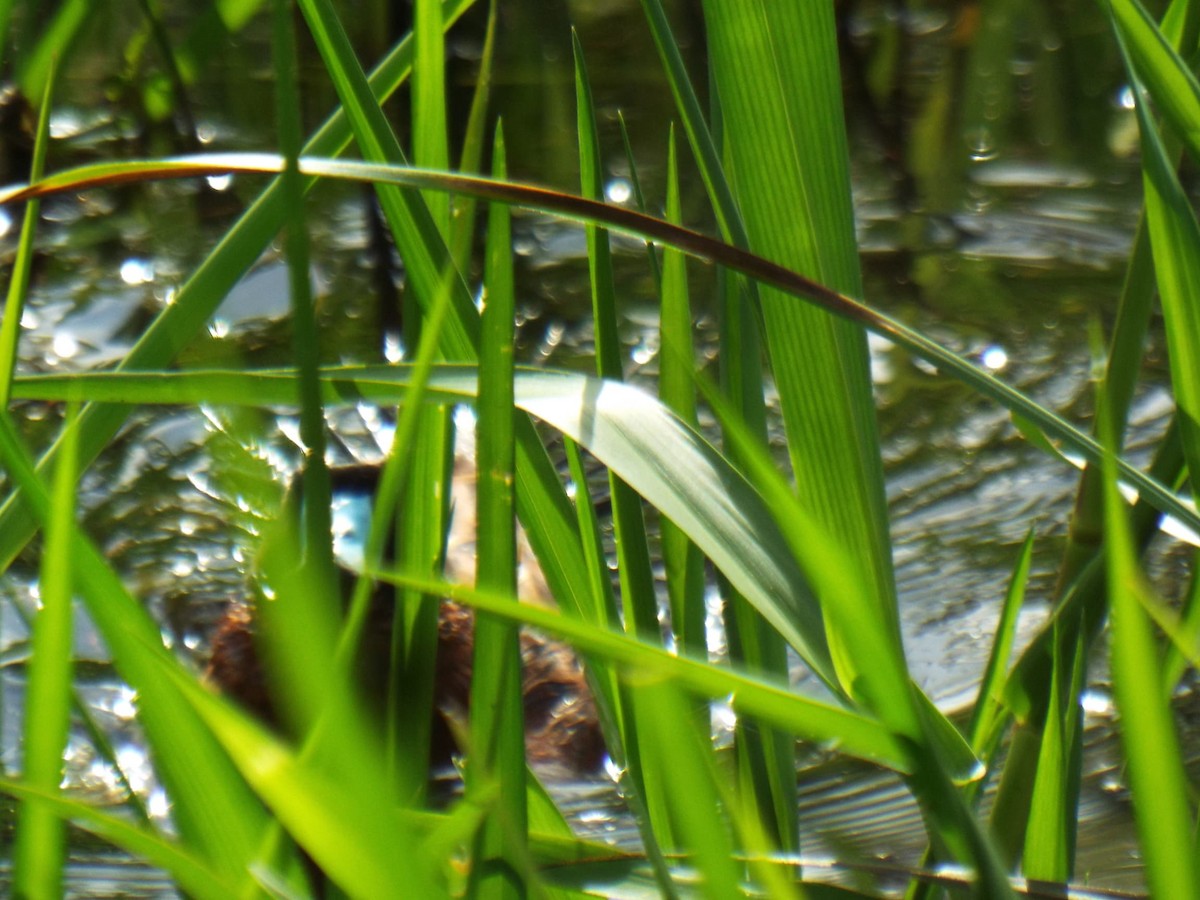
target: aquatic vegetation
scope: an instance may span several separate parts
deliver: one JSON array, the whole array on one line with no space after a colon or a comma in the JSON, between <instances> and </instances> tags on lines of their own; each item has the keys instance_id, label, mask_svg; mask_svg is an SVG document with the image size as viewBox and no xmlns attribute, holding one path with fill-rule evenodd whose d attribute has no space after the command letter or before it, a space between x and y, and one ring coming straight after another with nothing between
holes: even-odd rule
<instances>
[{"instance_id":1,"label":"aquatic vegetation","mask_svg":"<svg viewBox=\"0 0 1200 900\"><path fill-rule=\"evenodd\" d=\"M13 492L0 507L0 558L9 565L41 528L41 612L36 616L26 709L24 774L0 783L19 802L14 885L29 896L59 892L66 820L162 868L191 896L310 891L311 865L349 896L523 895L538 892L804 895L824 874L804 864L795 775L796 740L896 774L920 807L930 847L921 871L899 870L914 897L964 889L982 897L1014 894L1014 873L1052 884L1073 881L1084 681L1088 657L1107 642L1149 889L1158 897L1196 894L1193 805L1169 698L1196 656L1194 604L1172 610L1149 588L1138 559L1163 514L1197 531L1200 517L1177 490L1200 453L1196 427L1200 228L1175 172L1180 150L1199 160L1200 87L1184 62L1200 38L1191 4L1179 0L1158 26L1135 0L1111 0L1112 44L1126 57L1140 131L1147 208L1109 348L1098 333L1095 436L864 299L853 213L834 4L704 0L713 107L705 114L658 0L641 2L720 237L683 228L675 136L671 137L664 218L606 203L592 90L582 42L573 45L579 196L510 181L505 123L489 135L489 70L498 4L492 3L460 165L450 163L444 40L472 0L417 0L412 30L366 75L329 0L296 0L341 108L304 142L291 4L277 0L271 12L278 154L214 154L99 163L43 176L55 73L44 65L83 23L62 13L31 55L22 84L43 97L30 182L0 193L27 208L0 337L6 397L69 404L57 435L35 465L18 403L0 417L0 462ZM1035 534L1017 561L988 664L966 725L947 718L914 681L902 642L866 331L888 339L1007 411L1032 445L1086 461L1053 616L1014 663L1009 660ZM304 503L286 504L279 491L252 526L268 665L287 703L288 740L211 691L164 646L159 627L74 519L77 475L115 438L133 407L151 404L234 410L295 409ZM23 374L18 364L19 322L37 235L38 199L85 189L232 173L272 179L111 372ZM610 753L642 844L638 852L576 838L524 758L519 624L567 641L583 659ZM331 180L369 183L404 269L402 364L327 360L311 294L306 191ZM79 594L138 701L138 717L171 804L172 832L140 809L134 823L58 791L70 693L71 593ZM594 337L593 373L514 366L513 206L575 221L584 229ZM288 268L293 347L288 366L190 366L177 360L280 231ZM343 603L333 550L327 419L354 404L396 409L356 582ZM440 598L476 609L475 667L460 796L433 812L426 795ZM610 234L645 240L649 273L660 300L660 397L624 382ZM1119 456L1155 292L1162 300L1177 418L1147 472ZM449 409L471 404L477 413L478 578L453 584L442 571L453 444ZM395 586L391 690L404 692L379 723L365 713L352 672L377 584ZM696 363L686 257L720 265L717 369ZM516 602L518 518L559 610ZM253 437L230 426L228 454L213 477L272 483ZM718 572L727 658L709 660L705 560ZM381 104L410 82L413 138L406 154ZM766 401L778 394L789 472L767 451ZM727 700L736 718L731 749L713 746L709 702ZM793 652L827 691L818 699L788 684ZM603 466L608 514L600 521L582 451ZM475 205L487 204L481 275L471 266ZM545 431L562 441L563 466L551 461ZM998 785L986 821L979 811L985 785ZM660 591L651 547L661 547L666 589ZM1117 486L1140 491L1131 511ZM338 160L354 142L361 161Z\"/></svg>"}]
</instances>

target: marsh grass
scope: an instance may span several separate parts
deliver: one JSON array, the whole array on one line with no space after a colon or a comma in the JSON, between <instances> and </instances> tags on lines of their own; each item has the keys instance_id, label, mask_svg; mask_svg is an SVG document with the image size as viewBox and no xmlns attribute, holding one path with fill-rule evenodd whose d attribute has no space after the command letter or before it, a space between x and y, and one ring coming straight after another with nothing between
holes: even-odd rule
<instances>
[{"instance_id":1,"label":"marsh grass","mask_svg":"<svg viewBox=\"0 0 1200 900\"><path fill-rule=\"evenodd\" d=\"M9 565L37 528L44 530L42 595L27 702L25 774L0 785L21 803L14 884L31 897L61 890L64 818L165 869L190 896L306 895L313 887L301 850L348 896L608 894L821 896L824 890L798 862L806 828L796 817L795 740L806 740L899 774L921 808L930 843L926 864L959 863L967 882L913 872L912 897L953 889L996 898L1013 894L1012 870L1049 883L1073 879L1085 662L1112 608L1111 660L1149 886L1157 897L1196 895L1194 811L1168 699L1195 658L1195 610L1169 611L1145 584L1137 558L1161 511L1195 525L1198 516L1175 492L1187 460L1200 460L1194 378L1200 229L1176 177L1172 141L1200 160L1200 88L1182 61L1198 43L1194 4L1175 2L1160 31L1134 0L1111 0L1112 19L1136 87L1152 93L1164 126L1139 94L1148 208L1099 393L1107 430L1094 439L1009 386L861 301L831 3L705 0L708 53L719 108L703 113L658 0L642 3L723 240L682 229L672 139L665 221L588 201L602 196L599 149L582 42L574 42L582 199L506 183L503 131L485 128L494 8L463 158L468 173L490 152L493 179L450 175L442 36L472 2L416 2L414 31L367 77L329 0L296 0L342 106L306 144L299 135L292 6L272 3L280 154L93 165L2 194L29 203L2 336L12 397L84 403L37 464L22 438L19 404L0 416L0 461L14 490L0 509L0 560ZM1015 564L991 658L966 732L948 720L912 682L901 641L864 326L891 339L1010 410L1035 444L1088 459L1075 526L1079 535L1102 521L1110 546L1103 556L1071 544L1056 613L1008 674L1015 619L1025 592L1033 533ZM111 441L132 406L154 404L299 407L307 459L301 508L281 504L262 528L254 574L272 593L262 612L266 659L286 695L287 741L210 692L164 648L157 627L74 520L72 481ZM152 323L115 373L21 377L14 350L38 195L226 170L277 176ZM319 177L371 181L406 271L413 324L406 365L318 367L320 337L310 315L304 196ZM637 853L576 839L524 760L515 628L524 623L564 639L582 655L643 847ZM63 638L70 591L80 593L121 674L138 693L139 716L172 805L173 833L144 817L133 824L58 792L71 648ZM573 218L585 227L596 336L595 375L513 367L510 204ZM172 363L281 228L292 273L294 367L280 370L171 370ZM330 541L324 423L327 408L362 401L399 408L361 573L343 621ZM424 799L436 603L449 596L478 609L477 667L461 798L433 812ZM650 265L662 302L662 401L623 383L607 229L638 235L662 252ZM1149 312L1151 270L1164 307L1180 423L1147 476L1116 456ZM453 586L439 579L451 441L447 408L474 403L479 417L479 581ZM403 693L382 724L369 720L348 673L376 578L400 588L391 689ZM722 359L716 380L695 365L685 254L723 265ZM558 613L514 602L515 522L519 518L560 607ZM608 469L622 616L618 612L579 448ZM711 663L703 639L702 557L721 573L730 659ZM782 474L765 449L761 347L780 397L791 473ZM80 4L66 4L29 57L26 86L53 84L41 61L66 49ZM450 214L487 202L483 317L469 281L470 220ZM413 170L380 105L412 76ZM727 698L740 718L732 753L717 753L709 736L707 702ZM661 626L647 528L660 521L672 635ZM796 694L786 682L789 647L828 686L828 701ZM531 419L563 435L577 494L572 501ZM697 397L720 422L720 450L695 428ZM975 812L985 782L1000 779L990 822ZM1116 492L1119 479L1142 490L1131 515ZM992 765L1005 732L1014 733L1002 773ZM354 140L363 163L335 162ZM386 553L395 515L399 548Z\"/></svg>"}]
</instances>

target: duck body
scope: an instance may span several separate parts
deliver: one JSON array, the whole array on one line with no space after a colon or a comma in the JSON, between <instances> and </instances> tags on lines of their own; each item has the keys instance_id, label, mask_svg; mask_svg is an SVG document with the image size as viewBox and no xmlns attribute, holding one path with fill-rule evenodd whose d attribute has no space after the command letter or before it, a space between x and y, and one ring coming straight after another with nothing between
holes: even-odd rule
<instances>
[{"instance_id":1,"label":"duck body","mask_svg":"<svg viewBox=\"0 0 1200 900\"><path fill-rule=\"evenodd\" d=\"M600 770L606 754L595 703L576 654L566 645L524 628L520 640L527 759L537 769L565 775L586 775ZM439 608L432 733L430 756L433 769L448 767L460 749L453 735L467 722L474 653L474 614L467 607L445 600ZM226 609L213 634L206 679L263 721L277 727L279 701L258 647L258 619L252 605L235 601ZM396 607L391 590L376 590L357 660L356 678L372 713L383 716L390 662L389 650ZM370 475L359 466L333 470L335 491L343 486L355 491L374 484ZM451 535L448 553L472 554L470 562L448 560L448 569L473 570L473 542ZM536 569L536 563L531 558L522 562L522 567Z\"/></svg>"}]
</instances>

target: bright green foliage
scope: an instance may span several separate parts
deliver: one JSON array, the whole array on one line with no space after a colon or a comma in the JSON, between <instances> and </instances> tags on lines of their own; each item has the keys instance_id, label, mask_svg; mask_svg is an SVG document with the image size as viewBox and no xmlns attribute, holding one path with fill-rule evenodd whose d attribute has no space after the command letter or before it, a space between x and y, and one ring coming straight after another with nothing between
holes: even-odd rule
<instances>
[{"instance_id":1,"label":"bright green foliage","mask_svg":"<svg viewBox=\"0 0 1200 900\"><path fill-rule=\"evenodd\" d=\"M1193 896L1198 889L1192 828L1196 816L1169 701L1176 679L1195 662L1196 588L1181 615L1167 609L1146 584L1136 556L1154 527L1151 506L1196 527L1200 517L1175 494L1185 471L1200 468L1200 228L1176 173L1177 146L1200 163L1200 86L1184 61L1197 49L1197 3L1174 3L1161 31L1136 0L1110 0L1108 8L1137 93L1147 204L1098 405L1112 423L1100 442L963 358L863 302L851 202L833 2L703 0L714 106L704 113L658 0L641 3L724 241L684 228L673 138L664 219L602 204L605 159L581 39L574 40L580 197L507 183L505 146L497 128L490 179L450 174L444 34L473 2L418 0L414 28L368 80L330 0L296 0L342 108L302 146L291 4L273 3L280 153L97 164L4 193L8 202L105 184L231 171L278 176L143 334L116 373L16 376L17 325L34 243L37 202L30 202L0 342L0 394L85 403L35 469L12 412L0 412L0 466L13 489L0 506L0 562L11 564L37 528L44 529L42 597L27 704L25 775L0 786L19 801L16 884L30 896L61 889L63 818L166 869L190 896L302 895L313 888L296 849L314 859L329 887L353 896L522 896L544 892L826 895L788 855L803 848L804 823L796 821L795 740L898 773L923 809L931 863L966 865L974 896L1009 897L1009 861L1031 878L1066 882L1074 873L1085 660L1111 610L1111 666L1149 887L1156 897ZM1009 677L1005 675L1030 567L1033 533L1018 560L966 735L914 686L900 640L882 470L864 329L873 329L1012 412L1035 445L1052 453L1071 449L1090 461L1058 609ZM116 434L130 408L147 404L300 408L306 502L264 522L254 568L272 597L261 612L267 670L285 687L285 740L204 689L163 645L158 627L75 523L74 479ZM372 182L407 275L408 363L323 367L308 285L305 194L319 178ZM573 838L547 791L525 767L518 628L530 624L571 644L585 664L645 850L633 855ZM70 701L70 590L80 593L121 674L138 693L140 721L171 799L178 837L89 808L56 790ZM573 219L585 226L596 341L595 375L514 367L513 322L516 307L510 205ZM173 362L282 227L292 277L293 367L270 370L170 371ZM383 466L363 567L343 617L330 546L325 413L362 401L398 408L395 442ZM425 808L438 603L444 596L474 607L479 617L463 796L438 813ZM661 301L661 401L624 381L609 232L646 240ZM1149 475L1116 458L1150 314L1151 284L1162 300L1178 418ZM475 586L442 581L453 404L473 404L479 413L479 569ZM390 708L377 728L349 674L378 581L398 586ZM696 370L685 254L722 266L722 352L717 385ZM86 18L88 3L63 3L16 70L27 85L41 85ZM504 17L493 3L462 165L477 171L485 156L492 53ZM560 607L557 612L515 602L518 516ZM708 560L726 594L730 660L706 659L703 561ZM764 445L762 348L782 406L790 473L781 473ZM581 450L607 468L618 571L610 572ZM1017 723L989 831L976 814L983 773L1013 721ZM380 104L413 71L412 167ZM709 741L707 711L712 700L727 701L740 718L733 763ZM471 219L453 214L487 202L483 316L475 305ZM659 521L674 634L666 650L650 551ZM829 701L799 695L786 683L787 647L831 690ZM573 502L534 422L566 439ZM224 2L209 13L233 31L251 23L261 4ZM722 450L697 429L698 411L712 412L722 429ZM1116 480L1139 487L1142 504L1127 516ZM1110 543L1098 556L1083 539L1102 527ZM176 77L193 77L194 65L181 50ZM336 161L354 140L363 162ZM0 32L7 32L12 4L0 4ZM937 886L924 880L910 894L929 897Z\"/></svg>"}]
</instances>

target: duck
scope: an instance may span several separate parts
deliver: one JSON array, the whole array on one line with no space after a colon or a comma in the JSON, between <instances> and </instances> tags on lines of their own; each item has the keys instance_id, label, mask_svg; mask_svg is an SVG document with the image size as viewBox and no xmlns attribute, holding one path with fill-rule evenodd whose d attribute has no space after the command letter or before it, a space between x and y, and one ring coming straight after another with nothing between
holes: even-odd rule
<instances>
[{"instance_id":1,"label":"duck","mask_svg":"<svg viewBox=\"0 0 1200 900\"><path fill-rule=\"evenodd\" d=\"M539 774L581 778L602 772L608 758L597 708L578 657L568 645L529 629L522 629L520 639L527 761ZM474 614L469 608L449 600L440 601L430 762L433 772L449 770L465 750L456 739L468 717L474 650ZM213 630L204 680L267 725L278 728L277 702L258 647L259 620L253 602L230 601ZM373 714L382 715L395 604L390 590L383 585L374 594L355 676ZM447 575L457 581L474 577L473 521L464 510L473 510L473 474L468 465L456 463L452 486L455 514L447 544ZM378 477L378 467L355 465L330 469L334 493L373 490ZM547 602L548 590L526 542L520 539L520 594L532 589L535 602ZM347 582L353 577L347 568L343 573Z\"/></svg>"}]
</instances>

